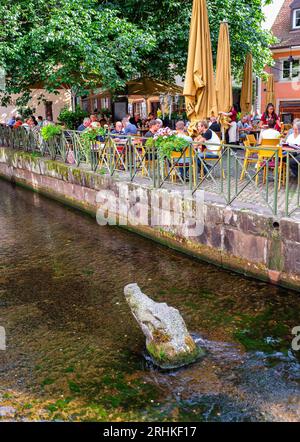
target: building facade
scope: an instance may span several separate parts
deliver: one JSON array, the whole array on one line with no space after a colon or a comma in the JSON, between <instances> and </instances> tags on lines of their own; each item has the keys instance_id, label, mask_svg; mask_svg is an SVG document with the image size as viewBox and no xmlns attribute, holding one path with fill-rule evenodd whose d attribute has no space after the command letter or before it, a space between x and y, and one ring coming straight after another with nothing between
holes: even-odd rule
<instances>
[{"instance_id":1,"label":"building facade","mask_svg":"<svg viewBox=\"0 0 300 442\"><path fill-rule=\"evenodd\" d=\"M57 122L58 115L63 108L72 109L72 100L71 91L68 89L60 89L58 94L49 93L44 89L40 88L32 89L32 99L28 103L26 107L29 107L34 110L34 114L37 116L47 117L53 121ZM11 105L4 107L0 105L0 123L4 123L8 122L11 116L17 114L20 107L16 103L18 95L12 96L12 101ZM43 100L38 99L43 94Z\"/></svg>"},{"instance_id":2,"label":"building facade","mask_svg":"<svg viewBox=\"0 0 300 442\"><path fill-rule=\"evenodd\" d=\"M266 69L269 74L273 74L274 80L275 101L276 111L280 113L282 121L287 123L291 121L295 118L300 118L300 0L285 0L281 8L271 29L278 41L271 48L273 55L274 65ZM266 101L267 87L265 83L261 84L261 110L263 111L267 105Z\"/></svg>"}]
</instances>

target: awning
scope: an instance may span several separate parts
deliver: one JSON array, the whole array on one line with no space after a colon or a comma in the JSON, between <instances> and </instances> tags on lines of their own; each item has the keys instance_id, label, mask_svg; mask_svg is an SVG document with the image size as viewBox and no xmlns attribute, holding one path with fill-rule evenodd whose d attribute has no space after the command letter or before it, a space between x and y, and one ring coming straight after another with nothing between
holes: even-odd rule
<instances>
[{"instance_id":1,"label":"awning","mask_svg":"<svg viewBox=\"0 0 300 442\"><path fill-rule=\"evenodd\" d=\"M148 78L142 78L140 79L134 80L127 83L127 95L138 95L146 97L157 95L169 94L174 95L183 95L183 88L176 85L172 85L162 81L159 81Z\"/></svg>"}]
</instances>

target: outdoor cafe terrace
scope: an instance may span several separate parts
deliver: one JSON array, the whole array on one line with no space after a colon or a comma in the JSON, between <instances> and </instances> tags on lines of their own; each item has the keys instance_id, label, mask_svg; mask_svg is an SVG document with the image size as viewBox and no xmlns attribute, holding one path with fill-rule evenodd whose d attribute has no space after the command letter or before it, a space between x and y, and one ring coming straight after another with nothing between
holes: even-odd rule
<instances>
[{"instance_id":1,"label":"outdoor cafe terrace","mask_svg":"<svg viewBox=\"0 0 300 442\"><path fill-rule=\"evenodd\" d=\"M297 150L269 143L257 146L255 142L245 146L227 145L223 143L218 148L217 159L199 158L201 143L192 143L181 152L171 152L169 157L164 157L154 143L149 147L144 137L118 137L108 134L103 142L84 143L79 132L69 130L45 142L39 134L22 128L12 130L5 126L0 126L0 146L32 153L33 156L42 156L62 163L74 163L74 167L82 168L101 174L108 174L119 180L136 182L150 187L183 190L190 190L193 194L198 190L205 190L205 200L228 205L243 210L249 209L278 217L290 217L300 220L300 173L297 179L289 174L289 164L296 156Z\"/></svg>"}]
</instances>

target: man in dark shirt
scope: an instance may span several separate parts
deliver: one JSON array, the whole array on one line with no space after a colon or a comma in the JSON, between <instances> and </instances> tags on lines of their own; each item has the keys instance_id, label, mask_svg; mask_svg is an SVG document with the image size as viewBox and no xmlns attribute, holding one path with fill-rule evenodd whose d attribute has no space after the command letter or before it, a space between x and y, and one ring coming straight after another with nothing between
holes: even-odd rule
<instances>
[{"instance_id":1,"label":"man in dark shirt","mask_svg":"<svg viewBox=\"0 0 300 442\"><path fill-rule=\"evenodd\" d=\"M137 127L141 127L142 125L142 121L139 114L137 114L133 117L129 119L131 120L129 120L131 124L135 125Z\"/></svg>"},{"instance_id":2,"label":"man in dark shirt","mask_svg":"<svg viewBox=\"0 0 300 442\"><path fill-rule=\"evenodd\" d=\"M153 138L159 129L160 127L160 122L156 120L151 120L149 123L149 129L147 133L145 134L145 138Z\"/></svg>"}]
</instances>

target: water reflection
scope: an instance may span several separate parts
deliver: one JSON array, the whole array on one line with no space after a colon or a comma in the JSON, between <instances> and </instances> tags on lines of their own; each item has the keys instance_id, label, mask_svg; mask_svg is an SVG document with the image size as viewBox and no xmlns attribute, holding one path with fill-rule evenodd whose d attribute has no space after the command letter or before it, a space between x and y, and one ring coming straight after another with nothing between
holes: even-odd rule
<instances>
[{"instance_id":1,"label":"water reflection","mask_svg":"<svg viewBox=\"0 0 300 442\"><path fill-rule=\"evenodd\" d=\"M253 281L183 256L130 233L114 228L99 228L92 219L22 189L0 181L0 219L1 251L0 326L5 327L7 335L7 350L0 353L0 419L103 420L217 420L234 421L257 420L300 420L299 353L291 351L292 328L300 323L299 294ZM148 366L143 358L144 338L130 314L123 296L123 286L136 281L146 293L158 301L166 301L180 310L190 330L207 350L207 356L200 362L176 372L163 373Z\"/></svg>"}]
</instances>

